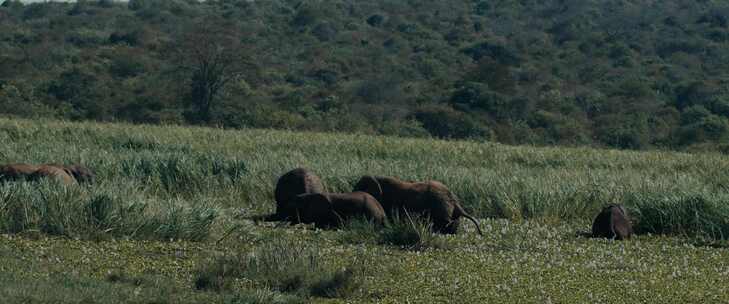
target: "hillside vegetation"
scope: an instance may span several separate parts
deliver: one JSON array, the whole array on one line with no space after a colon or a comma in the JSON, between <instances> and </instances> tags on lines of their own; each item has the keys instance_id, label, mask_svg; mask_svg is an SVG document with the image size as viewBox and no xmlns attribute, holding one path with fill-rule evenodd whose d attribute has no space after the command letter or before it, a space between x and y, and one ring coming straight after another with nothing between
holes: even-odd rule
<instances>
[{"instance_id":1,"label":"hillside vegetation","mask_svg":"<svg viewBox=\"0 0 729 304\"><path fill-rule=\"evenodd\" d=\"M95 185L62 186L53 182L11 182L0 185L0 297L9 303L401 303L409 301L418 303L617 302L639 299L649 303L728 302L729 253L726 240L729 235L729 158L720 154L694 154L566 148L513 147L500 144L266 130L228 130L194 127L85 123L33 120L0 119L0 163L83 163L99 173ZM274 182L284 172L303 165L320 175L329 191L348 191L362 174L392 175L414 180L437 179L448 185L479 220L486 235L480 238L469 223L457 236L431 235L423 225L393 222L382 232L365 223L353 223L340 230L318 230L305 226L290 226L255 222L250 219L272 212ZM593 217L606 203L623 203L634 216L638 235L623 242L580 237L581 232L588 231Z\"/></svg>"},{"instance_id":2,"label":"hillside vegetation","mask_svg":"<svg viewBox=\"0 0 729 304\"><path fill-rule=\"evenodd\" d=\"M334 0L330 1L224 1L134 0L124 3L107 0L28 4L7 0L0 7L0 111L6 115L109 121L211 125L235 128L254 127L425 137L467 138L517 144L592 146L638 149L657 148L729 151L726 144L729 134L729 20L729 2L716 0L698 1L676 0L654 1L543 0L379 1Z\"/></svg>"}]
</instances>

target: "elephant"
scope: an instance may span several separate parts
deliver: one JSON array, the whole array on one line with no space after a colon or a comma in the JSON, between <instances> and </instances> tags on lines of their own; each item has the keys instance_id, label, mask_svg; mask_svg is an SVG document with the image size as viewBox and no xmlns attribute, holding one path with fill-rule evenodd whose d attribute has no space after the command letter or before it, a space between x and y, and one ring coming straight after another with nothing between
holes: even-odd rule
<instances>
[{"instance_id":1,"label":"elephant","mask_svg":"<svg viewBox=\"0 0 729 304\"><path fill-rule=\"evenodd\" d=\"M388 216L392 217L396 213L412 212L428 216L433 224L433 230L441 233L452 234L456 233L462 216L472 221L475 225L479 235L483 235L477 221L464 210L456 198L445 185L437 181L415 182L408 182L392 177L363 176L354 187L353 191L363 191L369 193L381 203Z\"/></svg>"},{"instance_id":2,"label":"elephant","mask_svg":"<svg viewBox=\"0 0 729 304\"><path fill-rule=\"evenodd\" d=\"M0 166L0 181L23 180L36 180L41 177L50 176L60 178L66 182L70 181L68 178L59 172L50 168L56 168L63 171L73 179L72 183L81 182L93 182L95 179L95 175L92 170L80 165L67 165L51 164L35 165L20 163L12 164Z\"/></svg>"},{"instance_id":3,"label":"elephant","mask_svg":"<svg viewBox=\"0 0 729 304\"><path fill-rule=\"evenodd\" d=\"M319 177L307 169L303 168L296 168L284 174L278 179L274 193L276 202L276 209L275 213L267 217L266 220L273 221L281 221L290 220L294 215L292 202L297 195L311 193L324 193L325 189Z\"/></svg>"},{"instance_id":4,"label":"elephant","mask_svg":"<svg viewBox=\"0 0 729 304\"><path fill-rule=\"evenodd\" d=\"M38 170L39 166L35 165L20 163L10 164L0 166L0 182L5 181L24 180L28 178L32 174Z\"/></svg>"},{"instance_id":5,"label":"elephant","mask_svg":"<svg viewBox=\"0 0 729 304\"><path fill-rule=\"evenodd\" d=\"M50 178L60 182L66 185L72 185L77 183L76 179L73 176L69 171L55 166L41 165L36 171L29 175L28 179L34 181L38 180L42 178Z\"/></svg>"},{"instance_id":6,"label":"elephant","mask_svg":"<svg viewBox=\"0 0 729 304\"><path fill-rule=\"evenodd\" d=\"M82 183L92 183L96 180L96 175L93 171L86 167L78 164L70 165L46 164L44 165L49 166L53 166L65 170L73 176L77 182Z\"/></svg>"},{"instance_id":7,"label":"elephant","mask_svg":"<svg viewBox=\"0 0 729 304\"><path fill-rule=\"evenodd\" d=\"M294 223L305 223L307 224L314 223L317 228L341 227L348 220L357 217L362 217L379 226L383 226L386 216L384 210L378 201L372 196L365 192L354 192L350 193L310 193L297 195L293 202L295 216Z\"/></svg>"},{"instance_id":8,"label":"elephant","mask_svg":"<svg viewBox=\"0 0 729 304\"><path fill-rule=\"evenodd\" d=\"M595 237L607 238L621 240L630 238L633 233L633 230L630 218L623 205L611 204L602 209L602 211L595 217L592 227L592 236Z\"/></svg>"}]
</instances>

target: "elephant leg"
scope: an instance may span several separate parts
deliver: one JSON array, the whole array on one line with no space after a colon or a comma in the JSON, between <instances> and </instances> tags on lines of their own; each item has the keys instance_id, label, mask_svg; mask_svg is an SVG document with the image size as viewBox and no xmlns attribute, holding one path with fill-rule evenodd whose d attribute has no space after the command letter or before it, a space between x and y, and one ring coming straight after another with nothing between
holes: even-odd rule
<instances>
[{"instance_id":1,"label":"elephant leg","mask_svg":"<svg viewBox=\"0 0 729 304\"><path fill-rule=\"evenodd\" d=\"M460 220L458 219L451 221L439 232L446 234L456 234L459 228L460 224Z\"/></svg>"},{"instance_id":2,"label":"elephant leg","mask_svg":"<svg viewBox=\"0 0 729 304\"><path fill-rule=\"evenodd\" d=\"M449 234L452 228L450 228L451 224L451 222L443 219L433 218L432 219L433 226L432 229L433 231L439 233Z\"/></svg>"}]
</instances>

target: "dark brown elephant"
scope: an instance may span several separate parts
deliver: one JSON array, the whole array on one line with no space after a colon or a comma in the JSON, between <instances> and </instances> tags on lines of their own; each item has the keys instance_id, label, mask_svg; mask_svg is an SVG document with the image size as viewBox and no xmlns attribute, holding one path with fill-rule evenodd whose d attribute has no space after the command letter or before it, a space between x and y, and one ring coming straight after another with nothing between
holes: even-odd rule
<instances>
[{"instance_id":1,"label":"dark brown elephant","mask_svg":"<svg viewBox=\"0 0 729 304\"><path fill-rule=\"evenodd\" d=\"M359 217L364 218L379 226L383 225L386 217L385 212L379 202L372 196L365 192L353 192L351 193L311 193L298 195L294 200L294 212L296 216L293 222L299 223L314 223L316 227L322 228L335 227L340 227L348 220Z\"/></svg>"},{"instance_id":2,"label":"dark brown elephant","mask_svg":"<svg viewBox=\"0 0 729 304\"><path fill-rule=\"evenodd\" d=\"M294 210L292 203L297 195L311 193L322 193L326 191L319 177L310 171L304 168L296 168L284 174L278 179L274 193L276 202L276 212L265 219L275 221L291 220Z\"/></svg>"},{"instance_id":3,"label":"dark brown elephant","mask_svg":"<svg viewBox=\"0 0 729 304\"><path fill-rule=\"evenodd\" d=\"M592 236L595 237L607 238L621 240L630 238L633 233L632 223L628 214L624 207L620 205L611 204L603 208L601 212L595 217L592 227Z\"/></svg>"},{"instance_id":4,"label":"dark brown elephant","mask_svg":"<svg viewBox=\"0 0 729 304\"><path fill-rule=\"evenodd\" d=\"M353 191L363 191L369 193L379 201L387 214L392 217L395 212L402 214L406 212L419 214L428 216L432 222L434 231L442 233L453 234L457 232L460 216L466 217L474 223L478 233L482 235L478 222L471 216L466 213L456 198L445 185L437 181L415 182L407 182L391 177L382 177L364 176L356 184Z\"/></svg>"},{"instance_id":5,"label":"dark brown elephant","mask_svg":"<svg viewBox=\"0 0 729 304\"><path fill-rule=\"evenodd\" d=\"M28 180L34 181L45 178L52 179L67 185L77 184L76 180L69 171L55 166L40 165L36 171L29 175Z\"/></svg>"},{"instance_id":6,"label":"dark brown elephant","mask_svg":"<svg viewBox=\"0 0 729 304\"><path fill-rule=\"evenodd\" d=\"M52 166L57 167L66 171L70 174L75 178L77 182L82 183L92 183L95 181L96 177L95 173L87 167L80 165L75 164L73 165L46 164L45 164L47 166Z\"/></svg>"},{"instance_id":7,"label":"dark brown elephant","mask_svg":"<svg viewBox=\"0 0 729 304\"><path fill-rule=\"evenodd\" d=\"M10 164L0 166L0 182L6 181L23 180L29 178L31 174L38 170L39 166L35 165L20 163Z\"/></svg>"}]
</instances>

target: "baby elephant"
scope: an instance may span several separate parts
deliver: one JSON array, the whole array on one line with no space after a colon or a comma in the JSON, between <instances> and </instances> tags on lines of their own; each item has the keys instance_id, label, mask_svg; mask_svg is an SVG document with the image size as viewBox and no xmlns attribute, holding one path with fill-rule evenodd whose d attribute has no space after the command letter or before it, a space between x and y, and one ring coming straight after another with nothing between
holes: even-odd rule
<instances>
[{"instance_id":1,"label":"baby elephant","mask_svg":"<svg viewBox=\"0 0 729 304\"><path fill-rule=\"evenodd\" d=\"M593 223L592 228L592 237L599 237L621 240L630 238L633 232L631 221L625 209L622 205L616 205L612 204L607 206L598 214Z\"/></svg>"},{"instance_id":2,"label":"baby elephant","mask_svg":"<svg viewBox=\"0 0 729 304\"><path fill-rule=\"evenodd\" d=\"M385 220L385 214L384 210L378 201L368 193L362 192L353 192L351 193L312 193L299 195L294 199L295 213L298 217L293 221L304 223L314 223L317 228L341 227L344 222L350 219L358 217L363 217L379 226L383 225Z\"/></svg>"}]
</instances>

